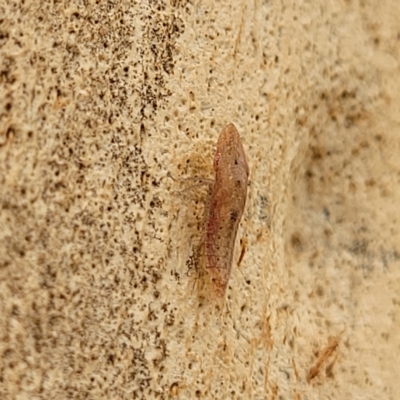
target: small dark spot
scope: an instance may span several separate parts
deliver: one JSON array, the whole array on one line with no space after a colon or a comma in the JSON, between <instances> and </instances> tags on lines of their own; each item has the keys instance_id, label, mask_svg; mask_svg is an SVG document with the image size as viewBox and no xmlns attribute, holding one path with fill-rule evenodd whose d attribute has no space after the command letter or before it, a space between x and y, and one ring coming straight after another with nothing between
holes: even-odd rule
<instances>
[{"instance_id":1,"label":"small dark spot","mask_svg":"<svg viewBox=\"0 0 400 400\"><path fill-rule=\"evenodd\" d=\"M369 187L374 187L376 185L376 181L372 178L371 179L367 179L365 182L365 185Z\"/></svg>"},{"instance_id":2,"label":"small dark spot","mask_svg":"<svg viewBox=\"0 0 400 400\"><path fill-rule=\"evenodd\" d=\"M352 253L357 254L365 254L367 253L368 243L365 239L360 239L362 240L357 240L353 241L353 242L349 249Z\"/></svg>"},{"instance_id":3,"label":"small dark spot","mask_svg":"<svg viewBox=\"0 0 400 400\"><path fill-rule=\"evenodd\" d=\"M291 243L292 247L299 251L302 247L302 241L301 237L299 233L294 233L291 237Z\"/></svg>"},{"instance_id":4,"label":"small dark spot","mask_svg":"<svg viewBox=\"0 0 400 400\"><path fill-rule=\"evenodd\" d=\"M237 221L238 219L238 215L239 217L237 210L235 210L230 213L230 219L233 221Z\"/></svg>"},{"instance_id":5,"label":"small dark spot","mask_svg":"<svg viewBox=\"0 0 400 400\"><path fill-rule=\"evenodd\" d=\"M13 316L18 316L20 313L20 311L17 305L14 304L12 307L12 308L11 312Z\"/></svg>"}]
</instances>

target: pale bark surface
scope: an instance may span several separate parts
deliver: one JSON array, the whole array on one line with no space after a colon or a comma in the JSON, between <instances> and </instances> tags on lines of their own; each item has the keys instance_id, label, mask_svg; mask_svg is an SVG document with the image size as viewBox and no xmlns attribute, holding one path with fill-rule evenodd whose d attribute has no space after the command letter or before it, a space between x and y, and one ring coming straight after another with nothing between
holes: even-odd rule
<instances>
[{"instance_id":1,"label":"pale bark surface","mask_svg":"<svg viewBox=\"0 0 400 400\"><path fill-rule=\"evenodd\" d=\"M400 387L398 368L400 341L400 72L399 0L363 1L263 2L259 1L39 2L0 1L0 399L168 399L323 399L399 399ZM239 269L234 263L224 305L202 291L201 254L194 254L204 238L204 210L208 192L194 178L212 179L215 144L222 127L233 122L241 135L250 168L248 197L236 244L235 259L239 258L241 238L247 250Z\"/></svg>"}]
</instances>

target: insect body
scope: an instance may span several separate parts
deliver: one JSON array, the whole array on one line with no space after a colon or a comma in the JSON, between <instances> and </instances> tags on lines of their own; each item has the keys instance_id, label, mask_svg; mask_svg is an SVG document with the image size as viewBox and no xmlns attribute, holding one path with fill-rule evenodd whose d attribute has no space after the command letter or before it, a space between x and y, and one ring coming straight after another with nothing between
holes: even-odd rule
<instances>
[{"instance_id":1,"label":"insect body","mask_svg":"<svg viewBox=\"0 0 400 400\"><path fill-rule=\"evenodd\" d=\"M246 201L249 170L241 139L234 125L229 123L222 131L217 142L217 149L214 159L215 181L212 189L207 223L205 244L207 259L207 267L219 295L224 295L230 275L233 257L235 241L240 220L243 213Z\"/></svg>"}]
</instances>

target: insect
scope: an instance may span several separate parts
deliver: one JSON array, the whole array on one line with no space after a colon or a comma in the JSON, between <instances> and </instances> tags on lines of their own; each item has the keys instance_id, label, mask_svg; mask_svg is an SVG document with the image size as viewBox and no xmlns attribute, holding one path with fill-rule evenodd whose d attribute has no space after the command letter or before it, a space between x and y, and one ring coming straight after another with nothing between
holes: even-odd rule
<instances>
[{"instance_id":1,"label":"insect","mask_svg":"<svg viewBox=\"0 0 400 400\"><path fill-rule=\"evenodd\" d=\"M206 226L205 250L207 259L206 267L216 288L216 292L220 295L224 295L230 277L236 237L239 224L246 203L249 169L241 140L237 130L233 124L229 124L222 131L218 139L216 152L214 158L215 181L212 187Z\"/></svg>"}]
</instances>

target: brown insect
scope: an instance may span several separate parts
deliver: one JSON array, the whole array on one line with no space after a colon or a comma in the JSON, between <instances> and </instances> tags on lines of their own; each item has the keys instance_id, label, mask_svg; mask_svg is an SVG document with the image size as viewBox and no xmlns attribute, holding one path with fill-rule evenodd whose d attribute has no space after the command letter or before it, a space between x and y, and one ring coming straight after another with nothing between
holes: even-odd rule
<instances>
[{"instance_id":1,"label":"brown insect","mask_svg":"<svg viewBox=\"0 0 400 400\"><path fill-rule=\"evenodd\" d=\"M205 248L207 260L207 269L215 285L216 291L219 295L224 296L231 272L235 241L239 224L245 207L249 173L249 169L240 137L234 125L229 123L222 131L218 139L216 152L214 158L215 181L212 187L206 226Z\"/></svg>"}]
</instances>

